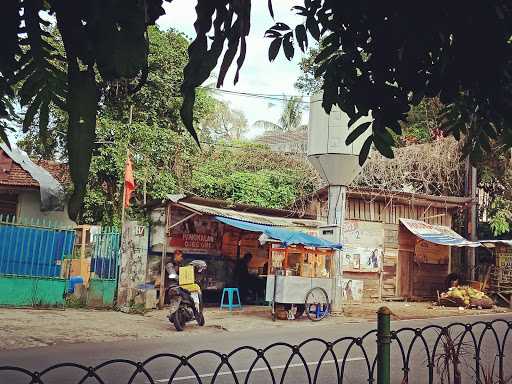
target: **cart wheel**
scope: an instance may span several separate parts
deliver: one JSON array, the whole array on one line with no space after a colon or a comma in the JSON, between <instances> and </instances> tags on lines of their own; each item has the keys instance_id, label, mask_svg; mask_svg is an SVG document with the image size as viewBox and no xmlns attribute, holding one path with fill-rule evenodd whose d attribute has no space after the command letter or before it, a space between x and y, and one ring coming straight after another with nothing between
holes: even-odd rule
<instances>
[{"instance_id":1,"label":"cart wheel","mask_svg":"<svg viewBox=\"0 0 512 384\"><path fill-rule=\"evenodd\" d=\"M329 313L330 308L329 303L329 299L327 293L323 288L319 287L314 287L306 293L305 304L305 311L308 318L312 321L319 321L325 318Z\"/></svg>"}]
</instances>

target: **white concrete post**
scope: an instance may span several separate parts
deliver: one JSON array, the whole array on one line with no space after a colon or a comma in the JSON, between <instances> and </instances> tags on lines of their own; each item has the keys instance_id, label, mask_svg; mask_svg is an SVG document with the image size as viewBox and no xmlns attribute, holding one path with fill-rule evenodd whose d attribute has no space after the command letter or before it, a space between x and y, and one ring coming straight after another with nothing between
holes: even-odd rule
<instances>
[{"instance_id":1,"label":"white concrete post","mask_svg":"<svg viewBox=\"0 0 512 384\"><path fill-rule=\"evenodd\" d=\"M343 226L345 218L346 196L346 192L347 188L344 186L339 186L334 185L329 186L328 209L328 224L337 226L335 242L343 244ZM332 302L331 313L335 315L341 315L343 311L342 296L343 282L343 251L335 251L334 260L334 273L332 295Z\"/></svg>"}]
</instances>

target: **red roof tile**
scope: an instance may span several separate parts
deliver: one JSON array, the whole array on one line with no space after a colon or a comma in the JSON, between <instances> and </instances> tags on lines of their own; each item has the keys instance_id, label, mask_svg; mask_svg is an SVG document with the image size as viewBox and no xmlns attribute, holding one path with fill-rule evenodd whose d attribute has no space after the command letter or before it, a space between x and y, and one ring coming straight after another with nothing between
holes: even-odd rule
<instances>
[{"instance_id":1,"label":"red roof tile","mask_svg":"<svg viewBox=\"0 0 512 384\"><path fill-rule=\"evenodd\" d=\"M7 177L0 178L0 187L30 188L39 188L38 182L26 171L19 165L17 163L13 162ZM36 164L47 170L50 174L62 184L69 184L70 180L69 170L67 164L44 160L33 160L35 164ZM4 154L1 149L0 153Z\"/></svg>"}]
</instances>

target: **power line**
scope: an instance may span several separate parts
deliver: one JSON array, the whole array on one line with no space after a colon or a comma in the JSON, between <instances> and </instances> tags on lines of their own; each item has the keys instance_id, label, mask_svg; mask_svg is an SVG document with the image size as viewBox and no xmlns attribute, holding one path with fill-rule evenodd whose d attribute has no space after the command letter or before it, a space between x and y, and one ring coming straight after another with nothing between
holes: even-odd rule
<instances>
[{"instance_id":1,"label":"power line","mask_svg":"<svg viewBox=\"0 0 512 384\"><path fill-rule=\"evenodd\" d=\"M256 93L235 91L223 89L208 87L200 87L199 88L207 90L214 92L218 92L232 95L248 97L264 99L284 102L291 98L301 98L305 97L301 95L277 94L270 94ZM322 102L322 100L308 101L299 100L298 103L309 105L311 103Z\"/></svg>"}]
</instances>

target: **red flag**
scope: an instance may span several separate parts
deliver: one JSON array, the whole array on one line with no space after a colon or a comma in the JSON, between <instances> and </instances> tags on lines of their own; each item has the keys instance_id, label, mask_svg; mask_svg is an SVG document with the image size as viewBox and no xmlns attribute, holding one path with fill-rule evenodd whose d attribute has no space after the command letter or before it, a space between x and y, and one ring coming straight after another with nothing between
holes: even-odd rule
<instances>
[{"instance_id":1,"label":"red flag","mask_svg":"<svg viewBox=\"0 0 512 384\"><path fill-rule=\"evenodd\" d=\"M124 190L124 207L128 207L130 204L130 199L132 194L136 187L133 175L132 163L128 155L125 167Z\"/></svg>"}]
</instances>

